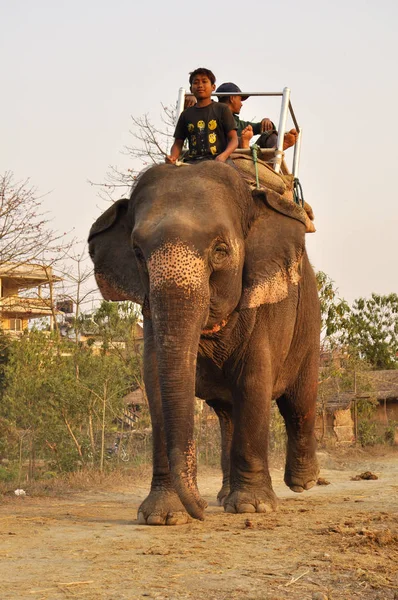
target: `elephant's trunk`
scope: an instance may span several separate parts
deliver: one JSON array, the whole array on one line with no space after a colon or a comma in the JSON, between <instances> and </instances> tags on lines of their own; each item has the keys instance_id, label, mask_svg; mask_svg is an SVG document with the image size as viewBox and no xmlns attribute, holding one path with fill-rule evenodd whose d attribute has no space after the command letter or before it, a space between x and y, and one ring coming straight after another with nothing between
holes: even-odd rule
<instances>
[{"instance_id":1,"label":"elephant's trunk","mask_svg":"<svg viewBox=\"0 0 398 600\"><path fill-rule=\"evenodd\" d=\"M157 360L169 464L173 485L188 513L195 518L203 519L203 504L198 493L196 479L196 455L194 437L194 411L196 367L197 355L203 315L196 305L185 307L181 302L168 306L169 302L164 300L161 307L151 306L157 350Z\"/></svg>"},{"instance_id":2,"label":"elephant's trunk","mask_svg":"<svg viewBox=\"0 0 398 600\"><path fill-rule=\"evenodd\" d=\"M197 354L201 331L207 316L209 300L209 288L203 263L200 270L197 263L187 268L185 276L178 272L179 278L171 277L173 270L167 261L167 269L162 269L163 274L161 278L156 276L156 269L149 263L151 314L157 349L157 361L168 456L172 482L183 504L190 515L198 519L203 519L204 504L198 493L196 479L196 456L194 438L194 409ZM164 272L169 275L165 281Z\"/></svg>"}]
</instances>

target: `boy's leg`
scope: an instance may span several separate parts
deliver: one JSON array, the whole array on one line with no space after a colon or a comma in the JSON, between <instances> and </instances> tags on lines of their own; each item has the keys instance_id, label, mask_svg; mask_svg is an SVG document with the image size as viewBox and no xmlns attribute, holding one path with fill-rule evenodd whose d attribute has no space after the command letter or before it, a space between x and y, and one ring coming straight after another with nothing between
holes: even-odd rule
<instances>
[{"instance_id":1,"label":"boy's leg","mask_svg":"<svg viewBox=\"0 0 398 600\"><path fill-rule=\"evenodd\" d=\"M256 143L261 148L274 148L277 146L278 136L277 132L275 130L270 132L265 132L261 134ZM288 149L296 143L298 135L295 129L285 133L284 137L284 141L283 150Z\"/></svg>"}]
</instances>

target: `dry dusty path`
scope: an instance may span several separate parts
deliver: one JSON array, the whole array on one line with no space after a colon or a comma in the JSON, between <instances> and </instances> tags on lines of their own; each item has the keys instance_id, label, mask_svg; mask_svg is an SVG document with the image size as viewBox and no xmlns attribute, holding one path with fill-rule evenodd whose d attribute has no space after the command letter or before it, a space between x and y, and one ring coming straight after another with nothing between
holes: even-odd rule
<instances>
[{"instance_id":1,"label":"dry dusty path","mask_svg":"<svg viewBox=\"0 0 398 600\"><path fill-rule=\"evenodd\" d=\"M205 522L196 522L180 527L140 527L135 520L137 506L147 493L148 481L133 481L107 492L92 491L60 498L4 498L0 506L0 600L56 600L60 599L111 600L135 599L262 600L311 600L315 598L333 600L398 600L398 452L385 451L384 455L361 454L353 458L334 458L321 453L322 476L332 483L327 486L318 486L306 494L297 495L287 489L282 480L282 469L272 471L275 491L281 500L279 511L270 515L227 515L214 502L221 478L217 470L202 472L199 481L200 491L209 503ZM377 473L379 479L367 481L351 481L350 477L367 470Z\"/></svg>"}]
</instances>

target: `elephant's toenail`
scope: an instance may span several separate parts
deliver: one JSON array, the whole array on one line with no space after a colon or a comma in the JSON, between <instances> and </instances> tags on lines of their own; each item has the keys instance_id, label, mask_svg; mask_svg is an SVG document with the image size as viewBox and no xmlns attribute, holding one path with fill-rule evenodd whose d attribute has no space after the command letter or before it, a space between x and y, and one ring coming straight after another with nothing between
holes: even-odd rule
<instances>
[{"instance_id":1,"label":"elephant's toenail","mask_svg":"<svg viewBox=\"0 0 398 600\"><path fill-rule=\"evenodd\" d=\"M255 513L256 511L256 507L251 504L242 504L238 506L238 513Z\"/></svg>"},{"instance_id":2,"label":"elephant's toenail","mask_svg":"<svg viewBox=\"0 0 398 600\"><path fill-rule=\"evenodd\" d=\"M273 511L272 507L264 503L260 503L257 508L257 512L260 513L268 513Z\"/></svg>"},{"instance_id":3,"label":"elephant's toenail","mask_svg":"<svg viewBox=\"0 0 398 600\"><path fill-rule=\"evenodd\" d=\"M139 512L138 515L137 520L138 518L138 524L144 525L145 523L146 525L146 520L144 514L141 512Z\"/></svg>"}]
</instances>

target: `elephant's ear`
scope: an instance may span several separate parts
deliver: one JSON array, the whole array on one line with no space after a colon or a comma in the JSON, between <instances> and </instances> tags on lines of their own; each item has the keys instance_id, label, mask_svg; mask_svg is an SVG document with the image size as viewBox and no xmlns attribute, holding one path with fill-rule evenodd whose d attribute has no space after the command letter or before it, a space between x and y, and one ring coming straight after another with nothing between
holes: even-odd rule
<instances>
[{"instance_id":1,"label":"elephant's ear","mask_svg":"<svg viewBox=\"0 0 398 600\"><path fill-rule=\"evenodd\" d=\"M290 201L283 199L277 192L255 190L252 195L256 205L256 217L252 223L245 242L245 261L243 275L243 290L240 308L254 308L263 304L279 302L288 296L290 286L299 284L301 276L301 264L305 249L304 240L306 229L306 219L302 213L306 212Z\"/></svg>"},{"instance_id":2,"label":"elephant's ear","mask_svg":"<svg viewBox=\"0 0 398 600\"><path fill-rule=\"evenodd\" d=\"M91 228L89 233L88 240L88 244L97 235L105 231L113 226L116 221L120 218L125 216L127 212L129 204L129 199L120 199L112 204L94 223Z\"/></svg>"},{"instance_id":3,"label":"elephant's ear","mask_svg":"<svg viewBox=\"0 0 398 600\"><path fill-rule=\"evenodd\" d=\"M278 212L301 222L305 225L307 233L315 232L315 227L313 223L314 215L311 206L305 202L303 208L294 202L276 193L269 190L265 192L261 190L254 190L252 193L253 197L263 201L271 208Z\"/></svg>"},{"instance_id":4,"label":"elephant's ear","mask_svg":"<svg viewBox=\"0 0 398 600\"><path fill-rule=\"evenodd\" d=\"M142 305L144 301L144 294L134 253L131 246L132 221L128 211L130 201L126 198L116 202L98 218L91 228L88 239L90 255L93 261L96 280L101 293L106 300L130 300Z\"/></svg>"}]
</instances>

